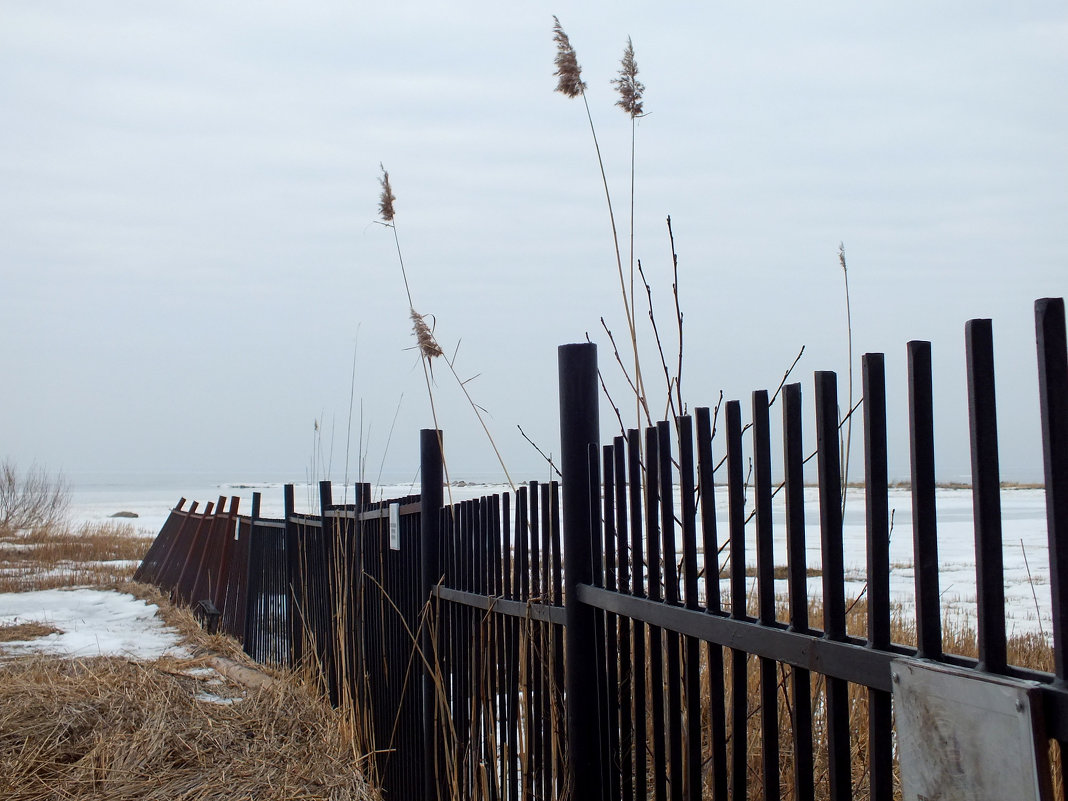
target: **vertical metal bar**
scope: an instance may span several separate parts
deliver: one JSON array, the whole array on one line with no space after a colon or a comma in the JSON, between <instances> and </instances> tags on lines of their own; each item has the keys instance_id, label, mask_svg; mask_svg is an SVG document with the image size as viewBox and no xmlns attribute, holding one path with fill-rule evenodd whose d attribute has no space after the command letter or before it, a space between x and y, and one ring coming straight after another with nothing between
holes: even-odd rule
<instances>
[{"instance_id":1,"label":"vertical metal bar","mask_svg":"<svg viewBox=\"0 0 1068 801\"><path fill-rule=\"evenodd\" d=\"M825 636L831 640L844 640L846 635L841 487L837 385L835 372L817 371L815 375L818 466L823 581L824 625ZM843 679L826 677L828 748L828 769L831 801L850 801L852 793L851 778L848 684Z\"/></svg>"},{"instance_id":2,"label":"vertical metal bar","mask_svg":"<svg viewBox=\"0 0 1068 801\"><path fill-rule=\"evenodd\" d=\"M753 417L754 479L758 594L758 618L761 625L775 625L774 558L772 516L772 490L769 401L767 390L752 393ZM779 760L778 687L776 661L769 658L760 658L759 663L761 710L761 738L763 793L765 798L779 798Z\"/></svg>"},{"instance_id":3,"label":"vertical metal bar","mask_svg":"<svg viewBox=\"0 0 1068 801\"><path fill-rule=\"evenodd\" d=\"M532 634L532 623L527 619L522 622L521 638L525 644L525 652L522 657L522 669L525 679L523 683L523 717L526 725L524 734L525 750L521 768L523 799L534 799L534 793L531 776L533 768L531 757L533 735L532 672L534 663L531 652ZM525 601L530 599L529 547L528 543L529 525L528 487L522 486L518 489L517 511L518 519L516 572L517 570L519 599Z\"/></svg>"},{"instance_id":4,"label":"vertical metal bar","mask_svg":"<svg viewBox=\"0 0 1068 801\"><path fill-rule=\"evenodd\" d=\"M622 615L619 619L619 638L618 661L620 674L619 683L620 743L619 747L621 784L620 797L625 801L633 801L634 789L633 762L633 748L632 683L633 671L631 641L631 620ZM628 548L627 479L626 443L623 436L614 437L612 454L614 462L613 469L615 479L614 522L617 539L618 591L624 594L629 593L631 584Z\"/></svg>"},{"instance_id":5,"label":"vertical metal bar","mask_svg":"<svg viewBox=\"0 0 1068 801\"><path fill-rule=\"evenodd\" d=\"M657 424L659 465L658 472L661 506L661 530L662 534L665 588L665 601L671 605L679 605L679 587L675 535L675 523L672 475L671 423L662 421ZM668 631L666 637L667 697L670 779L670 796L673 801L681 801L683 790L682 737L683 733L680 652L680 638L677 632Z\"/></svg>"},{"instance_id":6,"label":"vertical metal bar","mask_svg":"<svg viewBox=\"0 0 1068 801\"><path fill-rule=\"evenodd\" d=\"M569 784L576 798L601 799L607 790L600 781L600 734L597 723L595 617L594 610L578 602L576 595L578 585L591 583L593 576L591 545L593 533L591 529L592 512L597 506L589 492L588 447L599 445L598 393L596 346L589 343L563 345L559 349L560 422L563 485L564 587L567 621L565 633L565 664L569 757Z\"/></svg>"},{"instance_id":7,"label":"vertical metal bar","mask_svg":"<svg viewBox=\"0 0 1068 801\"><path fill-rule=\"evenodd\" d=\"M509 718L508 701L507 629L505 616L491 612L493 626L494 650L491 665L494 684L490 699L491 705L496 698L496 718L493 731L497 750L491 761L498 797L506 798L507 769L505 760L507 735L507 722ZM504 493L503 498L505 513L502 526L502 497L494 494L491 509L492 520L493 580L492 594L503 599L505 592L505 565L504 552L507 546L507 511L508 495Z\"/></svg>"},{"instance_id":8,"label":"vertical metal bar","mask_svg":"<svg viewBox=\"0 0 1068 801\"><path fill-rule=\"evenodd\" d=\"M443 504L443 469L442 434L439 430L423 429L420 433L420 472L421 476L420 497L421 501L419 543L420 587L422 598L426 604L428 622L422 626L421 647L425 661L417 660L422 666L422 740L424 760L423 791L426 799L439 799L441 789L436 778L435 757L439 749L437 729L437 707L435 696L438 678L444 678L439 663L429 664L438 648L432 636L440 624L440 605L433 597L433 591L442 578L440 521Z\"/></svg>"},{"instance_id":9,"label":"vertical metal bar","mask_svg":"<svg viewBox=\"0 0 1068 801\"><path fill-rule=\"evenodd\" d=\"M651 703L654 798L658 801L665 801L667 790L667 765L665 721L663 651L663 631L659 626L649 625L649 691ZM659 515L659 446L656 428L647 428L645 434L646 474L646 543L648 558L648 596L650 600L663 601L661 578L661 559Z\"/></svg>"},{"instance_id":10,"label":"vertical metal bar","mask_svg":"<svg viewBox=\"0 0 1068 801\"><path fill-rule=\"evenodd\" d=\"M887 650L891 643L890 622L889 565L889 516L884 355L868 353L862 357L864 411L865 477L867 557L868 646L878 650ZM872 801L890 801L893 793L893 754L891 693L868 689L869 788Z\"/></svg>"},{"instance_id":11,"label":"vertical metal bar","mask_svg":"<svg viewBox=\"0 0 1068 801\"><path fill-rule=\"evenodd\" d=\"M227 585L229 576L230 561L234 550L234 543L239 514L240 497L231 496L230 503L225 522L220 534L219 549L217 553L216 566L217 578L214 587L213 604L225 615Z\"/></svg>"},{"instance_id":12,"label":"vertical metal bar","mask_svg":"<svg viewBox=\"0 0 1068 801\"><path fill-rule=\"evenodd\" d=\"M696 413L699 483L702 526L702 540L705 606L707 613L721 614L718 535L716 516L714 475L715 469L712 447L712 429L710 413L708 407L698 407ZM713 797L719 801L727 798L728 772L726 749L726 715L724 695L724 667L722 646L709 642L706 646L711 749L711 764Z\"/></svg>"},{"instance_id":13,"label":"vertical metal bar","mask_svg":"<svg viewBox=\"0 0 1068 801\"><path fill-rule=\"evenodd\" d=\"M552 633L549 622L539 623L542 652L542 684L543 690L541 711L543 744L543 797L551 797L554 783L552 710L553 702L553 687L551 653L552 645ZM543 603L550 604L552 588L552 539L554 526L551 487L547 484L542 484L538 486L541 494L542 579L542 593Z\"/></svg>"},{"instance_id":14,"label":"vertical metal bar","mask_svg":"<svg viewBox=\"0 0 1068 801\"><path fill-rule=\"evenodd\" d=\"M633 627L633 649L632 670L633 692L635 801L646 801L648 793L647 768L647 745L648 733L646 705L647 668L645 625L635 620ZM637 597L646 597L644 578L644 547L643 543L641 437L638 429L629 429L628 434L628 474L631 528L631 571L632 593Z\"/></svg>"},{"instance_id":15,"label":"vertical metal bar","mask_svg":"<svg viewBox=\"0 0 1068 801\"><path fill-rule=\"evenodd\" d=\"M1051 602L1055 674L1062 685L1068 678L1068 646L1065 625L1068 614L1068 352L1064 302L1062 298L1046 298L1035 301L1035 310L1040 406L1050 567ZM1061 785L1068 784L1064 756L1067 744L1061 742L1061 756Z\"/></svg>"},{"instance_id":16,"label":"vertical metal bar","mask_svg":"<svg viewBox=\"0 0 1068 801\"><path fill-rule=\"evenodd\" d=\"M554 770L557 781L557 794L562 793L566 783L565 767L566 763L566 733L564 729L565 711L563 705L563 691L565 686L564 669L564 635L563 626L555 623L552 627L553 657L552 671L554 690L552 699L554 711L553 732L553 747ZM552 546L553 594L553 603L558 606L563 606L563 578L561 544L560 505L560 485L554 481L550 483L550 514Z\"/></svg>"},{"instance_id":17,"label":"vertical metal bar","mask_svg":"<svg viewBox=\"0 0 1068 801\"><path fill-rule=\"evenodd\" d=\"M686 608L695 611L701 607L698 592L698 570L693 431L693 422L691 416L683 415L678 418L680 502L683 556L683 580ZM702 750L701 721L700 647L698 638L685 637L685 696L686 710L685 797L693 801L701 799Z\"/></svg>"},{"instance_id":18,"label":"vertical metal bar","mask_svg":"<svg viewBox=\"0 0 1068 801\"><path fill-rule=\"evenodd\" d=\"M530 646L532 662L531 680L532 688L532 721L533 731L531 747L532 762L536 776L535 783L537 797L545 797L544 766L545 762L544 741L545 730L543 713L545 690L544 639L543 627L538 621L532 621ZM529 487L530 539L529 558L530 582L530 599L542 599L540 531L541 527L541 501L538 482L530 482Z\"/></svg>"},{"instance_id":19,"label":"vertical metal bar","mask_svg":"<svg viewBox=\"0 0 1068 801\"><path fill-rule=\"evenodd\" d=\"M730 571L731 619L746 620L745 541L745 489L743 476L740 403L732 400L727 402L726 407ZM748 655L743 651L731 648L732 690L731 743L731 798L735 801L746 801L748 794L747 789L748 663Z\"/></svg>"},{"instance_id":20,"label":"vertical metal bar","mask_svg":"<svg viewBox=\"0 0 1068 801\"><path fill-rule=\"evenodd\" d=\"M607 738L609 753L609 791L611 799L620 799L622 791L620 744L619 643L616 615L606 613L604 617L606 666ZM615 508L615 462L612 444L602 447L603 461L603 489L604 587L613 592L617 591Z\"/></svg>"},{"instance_id":21,"label":"vertical metal bar","mask_svg":"<svg viewBox=\"0 0 1068 801\"><path fill-rule=\"evenodd\" d=\"M518 703L519 699L518 682L519 675L518 654L518 619L510 616L505 621L506 646L505 657L507 684L506 750L505 759L507 797L512 801L519 799L517 754L518 750ZM516 531L509 493L504 494L504 539L502 545L504 561L503 569L504 597L511 600L516 598L516 583L514 579L515 555L513 550L516 539L514 533L509 537L509 531Z\"/></svg>"},{"instance_id":22,"label":"vertical metal bar","mask_svg":"<svg viewBox=\"0 0 1068 801\"><path fill-rule=\"evenodd\" d=\"M910 423L910 443L912 478L913 528L917 617L917 656L936 660L941 658L942 648L938 581L937 530L935 494L936 485L934 453L933 394L931 343L923 341L912 341L907 344L908 356Z\"/></svg>"},{"instance_id":23,"label":"vertical metal bar","mask_svg":"<svg viewBox=\"0 0 1068 801\"><path fill-rule=\"evenodd\" d=\"M337 571L339 544L339 524L333 508L332 493L332 483L328 480L320 480L319 485L320 515L322 524L324 551L324 592L322 617L323 627L317 634L322 643L322 659L327 681L331 704L336 707L340 701L340 691L337 664L337 644L332 625L335 616L339 579Z\"/></svg>"},{"instance_id":24,"label":"vertical metal bar","mask_svg":"<svg viewBox=\"0 0 1068 801\"><path fill-rule=\"evenodd\" d=\"M1003 674L1007 661L1002 530L994 371L992 325L989 319L967 321L965 329L968 391L977 588L977 624L979 669Z\"/></svg>"},{"instance_id":25,"label":"vertical metal bar","mask_svg":"<svg viewBox=\"0 0 1068 801\"><path fill-rule=\"evenodd\" d=\"M789 630L803 634L809 633L806 542L805 537L803 426L801 384L793 383L783 386L784 489L785 493L789 610ZM794 666L791 671L791 684L793 708L794 768L795 798L799 801L814 801L813 730L810 670Z\"/></svg>"}]
</instances>

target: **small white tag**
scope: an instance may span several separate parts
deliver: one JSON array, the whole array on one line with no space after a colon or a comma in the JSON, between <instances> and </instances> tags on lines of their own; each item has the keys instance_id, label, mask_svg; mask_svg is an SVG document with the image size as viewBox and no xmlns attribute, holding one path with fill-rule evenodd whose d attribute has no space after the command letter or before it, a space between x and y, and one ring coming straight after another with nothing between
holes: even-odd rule
<instances>
[{"instance_id":1,"label":"small white tag","mask_svg":"<svg viewBox=\"0 0 1068 801\"><path fill-rule=\"evenodd\" d=\"M400 550L400 503L391 503L389 509L389 524L390 550Z\"/></svg>"}]
</instances>

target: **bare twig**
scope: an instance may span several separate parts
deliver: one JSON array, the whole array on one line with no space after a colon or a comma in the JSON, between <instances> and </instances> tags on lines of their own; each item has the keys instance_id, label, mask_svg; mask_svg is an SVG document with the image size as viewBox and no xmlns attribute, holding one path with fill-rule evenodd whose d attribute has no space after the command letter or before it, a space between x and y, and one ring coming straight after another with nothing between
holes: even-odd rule
<instances>
[{"instance_id":1,"label":"bare twig","mask_svg":"<svg viewBox=\"0 0 1068 801\"><path fill-rule=\"evenodd\" d=\"M648 316L654 333L667 387L667 407L672 413L672 418L677 417L678 411L675 406L672 394L673 380L668 367L654 312L651 289L649 282L645 275L640 258L637 262L638 271L642 279L646 292L648 307Z\"/></svg>"},{"instance_id":2,"label":"bare twig","mask_svg":"<svg viewBox=\"0 0 1068 801\"><path fill-rule=\"evenodd\" d=\"M1025 564L1025 568L1028 576L1028 580L1032 593L1036 609L1036 617L1038 624L1041 637L1045 640L1045 635L1040 608L1034 583L1029 566L1027 555L1023 540L1021 537L1020 542L1021 549Z\"/></svg>"},{"instance_id":3,"label":"bare twig","mask_svg":"<svg viewBox=\"0 0 1068 801\"><path fill-rule=\"evenodd\" d=\"M546 455L542 450L523 430L521 426L517 424L518 430L526 441L532 445L535 449L549 465L552 470L562 479L562 475L553 462L552 458Z\"/></svg>"},{"instance_id":4,"label":"bare twig","mask_svg":"<svg viewBox=\"0 0 1068 801\"><path fill-rule=\"evenodd\" d=\"M774 404L792 372L802 357L806 347L803 343L797 355L789 367L785 372L782 379L772 396L769 402L769 408Z\"/></svg>"},{"instance_id":5,"label":"bare twig","mask_svg":"<svg viewBox=\"0 0 1068 801\"><path fill-rule=\"evenodd\" d=\"M676 250L670 214L666 220L670 240L673 271L674 280L672 286L678 326L678 358L675 385L677 396L678 408L682 414L686 414L681 388L681 376L683 368L683 312L681 311L678 281L678 256Z\"/></svg>"},{"instance_id":6,"label":"bare twig","mask_svg":"<svg viewBox=\"0 0 1068 801\"><path fill-rule=\"evenodd\" d=\"M847 372L848 378L848 399L851 409L853 401L853 337L851 323L850 298L847 267L844 243L840 243L838 255L843 274L845 291L847 322L848 366ZM845 437L842 443L842 513L844 518L847 496L848 478L851 449L851 439L852 419L850 415L846 429Z\"/></svg>"},{"instance_id":7,"label":"bare twig","mask_svg":"<svg viewBox=\"0 0 1068 801\"><path fill-rule=\"evenodd\" d=\"M608 327L603 317L600 318L603 328L608 336L613 349L614 356L628 384L633 392L638 395L638 390L635 384L623 363L611 330ZM653 426L651 415L643 397L642 402L646 417L647 425ZM587 332L587 341L591 341ZM603 376L602 378L602 387L603 385Z\"/></svg>"}]
</instances>

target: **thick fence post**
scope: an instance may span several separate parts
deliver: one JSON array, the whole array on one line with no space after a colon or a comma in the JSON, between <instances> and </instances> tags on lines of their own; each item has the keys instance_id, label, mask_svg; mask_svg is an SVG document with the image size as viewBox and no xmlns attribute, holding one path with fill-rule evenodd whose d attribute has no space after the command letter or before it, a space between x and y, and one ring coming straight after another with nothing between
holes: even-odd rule
<instances>
[{"instance_id":1,"label":"thick fence post","mask_svg":"<svg viewBox=\"0 0 1068 801\"><path fill-rule=\"evenodd\" d=\"M427 604L426 611L428 618L422 627L421 644L423 655L422 703L423 713L423 752L425 781L424 798L428 801L439 798L439 789L436 776L438 757L441 752L436 734L438 727L437 705L435 696L437 684L434 672L439 666L434 658L436 647L433 637L438 625L438 604L432 593L442 578L440 551L440 518L443 505L443 457L442 434L439 430L423 429L420 433L420 456L421 464L420 561L421 587Z\"/></svg>"},{"instance_id":2,"label":"thick fence post","mask_svg":"<svg viewBox=\"0 0 1068 801\"><path fill-rule=\"evenodd\" d=\"M565 675L569 797L580 799L603 798L607 785L602 779L600 736L598 702L595 610L579 602L576 596L578 584L592 584L592 515L597 503L591 495L591 488L599 485L598 476L590 477L590 447L599 450L599 425L596 346L591 343L561 345L558 351L563 501L564 596L566 611L565 649Z\"/></svg>"},{"instance_id":3,"label":"thick fence post","mask_svg":"<svg viewBox=\"0 0 1068 801\"><path fill-rule=\"evenodd\" d=\"M1050 568L1055 674L1060 685L1068 684L1068 598L1068 482L1068 350L1064 300L1057 298L1045 298L1035 301L1036 336L1038 355L1039 388Z\"/></svg>"}]
</instances>

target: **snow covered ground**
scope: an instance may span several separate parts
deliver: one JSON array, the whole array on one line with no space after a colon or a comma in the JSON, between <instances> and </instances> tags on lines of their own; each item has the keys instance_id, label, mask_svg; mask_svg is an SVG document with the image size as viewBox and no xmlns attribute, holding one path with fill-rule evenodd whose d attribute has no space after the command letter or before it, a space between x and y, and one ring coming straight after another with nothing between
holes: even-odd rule
<instances>
[{"instance_id":1,"label":"snow covered ground","mask_svg":"<svg viewBox=\"0 0 1068 801\"><path fill-rule=\"evenodd\" d=\"M0 594L0 627L32 622L47 624L59 631L30 641L13 641L0 643L0 656L18 656L30 654L45 654L72 657L114 656L137 660L151 660L167 654L179 657L188 656L176 631L167 627L157 615L158 608L131 595L110 591L79 588Z\"/></svg>"}]
</instances>

